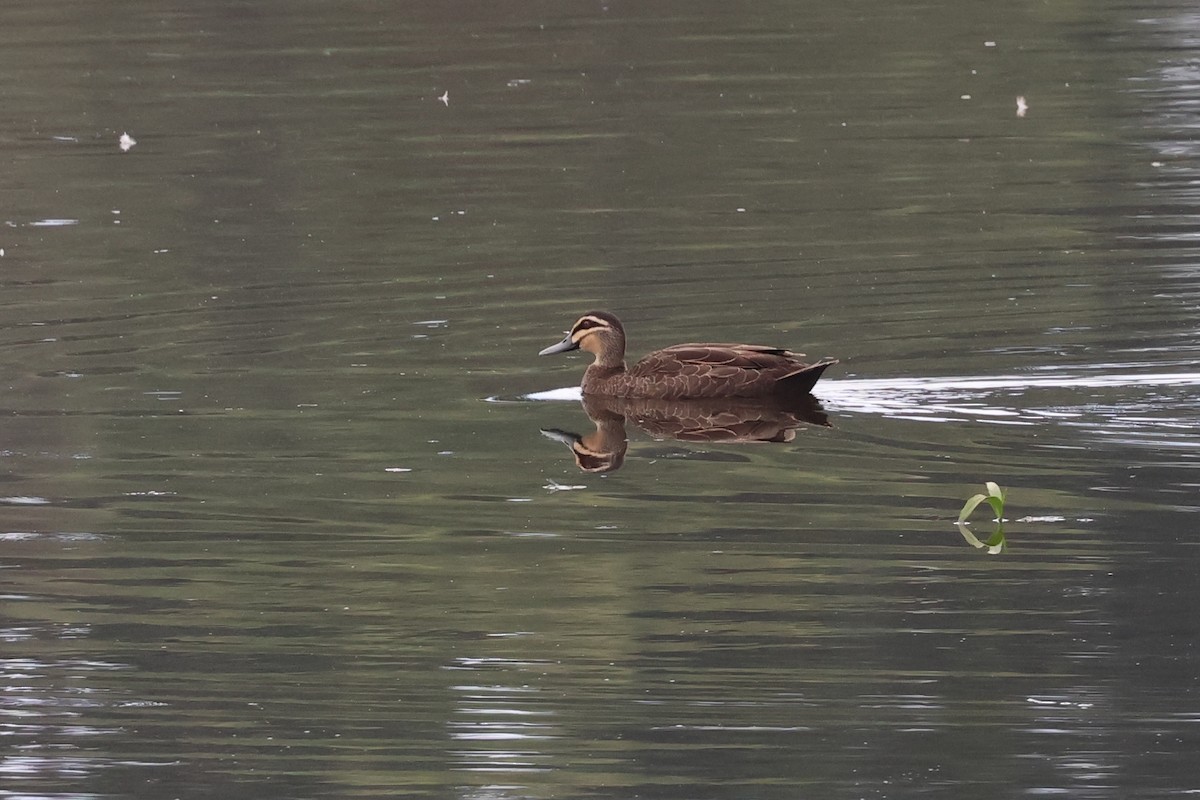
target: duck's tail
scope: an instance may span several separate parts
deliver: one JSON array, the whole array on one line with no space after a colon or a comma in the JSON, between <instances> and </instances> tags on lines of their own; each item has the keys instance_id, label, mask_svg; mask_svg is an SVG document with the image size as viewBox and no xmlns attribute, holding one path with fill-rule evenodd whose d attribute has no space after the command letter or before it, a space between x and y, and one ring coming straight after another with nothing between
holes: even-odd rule
<instances>
[{"instance_id":1,"label":"duck's tail","mask_svg":"<svg viewBox=\"0 0 1200 800\"><path fill-rule=\"evenodd\" d=\"M839 363L837 359L830 359L803 366L779 378L775 385L779 390L788 393L810 393L815 385L822 375L826 368Z\"/></svg>"}]
</instances>

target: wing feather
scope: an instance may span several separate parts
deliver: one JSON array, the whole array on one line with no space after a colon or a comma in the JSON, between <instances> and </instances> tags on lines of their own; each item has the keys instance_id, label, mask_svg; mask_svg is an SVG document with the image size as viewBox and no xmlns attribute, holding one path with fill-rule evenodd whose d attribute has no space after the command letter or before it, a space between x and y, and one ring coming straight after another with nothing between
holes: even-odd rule
<instances>
[{"instance_id":1,"label":"wing feather","mask_svg":"<svg viewBox=\"0 0 1200 800\"><path fill-rule=\"evenodd\" d=\"M661 398L710 398L740 396L760 396L788 386L808 384L809 389L824 368L807 364L799 360L803 355L780 348L759 345L706 343L687 343L652 352L627 371L627 385L638 393ZM814 373L810 378L805 375L811 369Z\"/></svg>"}]
</instances>

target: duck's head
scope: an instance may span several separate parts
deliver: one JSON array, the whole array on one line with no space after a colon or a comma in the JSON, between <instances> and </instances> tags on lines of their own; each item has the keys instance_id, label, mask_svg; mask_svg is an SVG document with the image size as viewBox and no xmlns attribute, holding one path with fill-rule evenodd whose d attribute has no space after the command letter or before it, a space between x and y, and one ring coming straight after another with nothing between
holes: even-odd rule
<instances>
[{"instance_id":1,"label":"duck's head","mask_svg":"<svg viewBox=\"0 0 1200 800\"><path fill-rule=\"evenodd\" d=\"M625 343L625 334L622 326L616 315L603 311L591 311L579 317L563 340L540 351L538 355L547 355L580 349L592 353L596 356L596 363L602 366L618 366L624 357Z\"/></svg>"}]
</instances>

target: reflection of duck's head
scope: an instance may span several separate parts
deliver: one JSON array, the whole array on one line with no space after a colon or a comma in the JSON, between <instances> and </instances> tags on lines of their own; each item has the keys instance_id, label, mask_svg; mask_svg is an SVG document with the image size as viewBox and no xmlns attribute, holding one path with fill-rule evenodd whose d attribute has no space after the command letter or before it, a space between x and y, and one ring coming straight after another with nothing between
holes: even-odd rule
<instances>
[{"instance_id":1,"label":"reflection of duck's head","mask_svg":"<svg viewBox=\"0 0 1200 800\"><path fill-rule=\"evenodd\" d=\"M624 417L618 413L601 408L589 409L588 398L584 397L584 408L595 427L591 433L583 435L557 429L542 429L543 434L568 446L572 451L578 467L585 472L601 473L615 471L623 465L628 445Z\"/></svg>"},{"instance_id":2,"label":"reflection of duck's head","mask_svg":"<svg viewBox=\"0 0 1200 800\"><path fill-rule=\"evenodd\" d=\"M832 359L807 364L799 359L803 355L775 347L744 344L681 344L652 352L628 369L624 362L626 336L621 322L610 312L590 311L579 318L563 340L539 352L540 356L580 349L593 354L595 359L585 372L582 384L583 394L633 398L684 399L719 398L755 398L808 393L827 367L839 362Z\"/></svg>"},{"instance_id":3,"label":"reflection of duck's head","mask_svg":"<svg viewBox=\"0 0 1200 800\"><path fill-rule=\"evenodd\" d=\"M597 432L584 436L559 429L542 429L543 435L567 445L572 451L577 465L581 471L591 473L605 473L620 469L623 464L627 448L627 441L623 435L624 429L622 424L620 441L607 441Z\"/></svg>"}]
</instances>

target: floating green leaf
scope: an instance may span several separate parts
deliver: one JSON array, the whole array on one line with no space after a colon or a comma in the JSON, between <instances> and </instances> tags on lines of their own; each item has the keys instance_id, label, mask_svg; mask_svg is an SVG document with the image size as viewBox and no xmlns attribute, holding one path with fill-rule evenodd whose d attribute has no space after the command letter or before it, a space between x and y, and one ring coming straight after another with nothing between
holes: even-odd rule
<instances>
[{"instance_id":1,"label":"floating green leaf","mask_svg":"<svg viewBox=\"0 0 1200 800\"><path fill-rule=\"evenodd\" d=\"M1005 496L999 485L990 481L985 483L988 494L976 494L967 500L959 514L958 522L965 522L979 505L986 501L992 509L997 521L1002 521L1004 512Z\"/></svg>"},{"instance_id":2,"label":"floating green leaf","mask_svg":"<svg viewBox=\"0 0 1200 800\"><path fill-rule=\"evenodd\" d=\"M956 525L965 540L974 547L984 549L990 554L997 554L1006 550L1006 540L1002 528L1005 500L1004 492L997 483L989 481L984 484L988 494L975 494L967 500L960 512ZM993 534L985 541L981 541L967 528L967 520L977 507L985 502L990 506L995 515L996 528Z\"/></svg>"}]
</instances>

